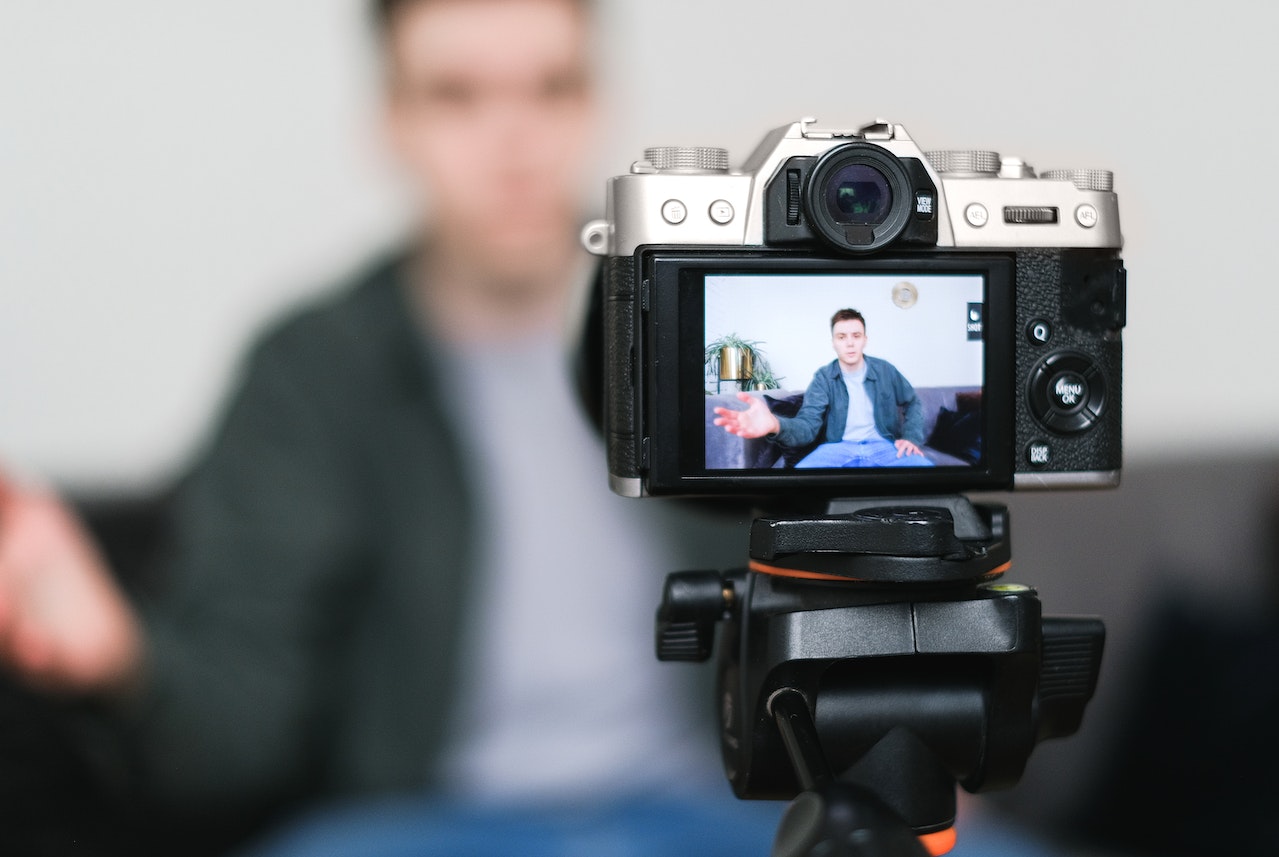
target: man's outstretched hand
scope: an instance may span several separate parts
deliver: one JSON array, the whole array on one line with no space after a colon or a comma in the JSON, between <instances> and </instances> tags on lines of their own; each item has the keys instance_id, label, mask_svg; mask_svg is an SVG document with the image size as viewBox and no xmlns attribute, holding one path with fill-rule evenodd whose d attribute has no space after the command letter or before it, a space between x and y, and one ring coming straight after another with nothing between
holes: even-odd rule
<instances>
[{"instance_id":1,"label":"man's outstretched hand","mask_svg":"<svg viewBox=\"0 0 1279 857\"><path fill-rule=\"evenodd\" d=\"M125 689L139 678L143 657L143 638L138 618L80 522L61 500L49 493L20 487L0 476L0 668L15 672L28 683L41 689L74 692L111 692Z\"/></svg>"},{"instance_id":2,"label":"man's outstretched hand","mask_svg":"<svg viewBox=\"0 0 1279 857\"><path fill-rule=\"evenodd\" d=\"M780 429L780 423L761 397L753 397L744 392L739 392L736 397L747 404L746 410L737 410L721 407L714 408L714 412L717 416L713 423L724 428L727 432L744 438L758 438L777 433Z\"/></svg>"}]
</instances>

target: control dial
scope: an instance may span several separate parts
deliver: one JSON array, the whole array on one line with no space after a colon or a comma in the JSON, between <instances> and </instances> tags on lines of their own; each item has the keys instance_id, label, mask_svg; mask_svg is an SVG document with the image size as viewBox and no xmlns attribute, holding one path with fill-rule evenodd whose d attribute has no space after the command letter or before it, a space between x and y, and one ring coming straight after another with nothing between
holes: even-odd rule
<instances>
[{"instance_id":1,"label":"control dial","mask_svg":"<svg viewBox=\"0 0 1279 857\"><path fill-rule=\"evenodd\" d=\"M1042 172L1041 177L1046 180L1065 181L1071 181L1079 190L1086 191L1110 192L1113 188L1113 172L1108 170L1092 169L1059 169Z\"/></svg>"}]
</instances>

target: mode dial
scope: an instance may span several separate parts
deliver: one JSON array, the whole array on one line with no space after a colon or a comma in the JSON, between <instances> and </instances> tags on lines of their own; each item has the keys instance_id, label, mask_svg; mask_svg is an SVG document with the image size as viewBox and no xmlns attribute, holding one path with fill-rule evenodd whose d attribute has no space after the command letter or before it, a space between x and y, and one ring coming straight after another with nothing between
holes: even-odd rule
<instances>
[{"instance_id":1,"label":"mode dial","mask_svg":"<svg viewBox=\"0 0 1279 857\"><path fill-rule=\"evenodd\" d=\"M728 170L728 150L719 147L685 146L663 146L644 149L644 160L651 164L657 170L708 172L722 172Z\"/></svg>"}]
</instances>

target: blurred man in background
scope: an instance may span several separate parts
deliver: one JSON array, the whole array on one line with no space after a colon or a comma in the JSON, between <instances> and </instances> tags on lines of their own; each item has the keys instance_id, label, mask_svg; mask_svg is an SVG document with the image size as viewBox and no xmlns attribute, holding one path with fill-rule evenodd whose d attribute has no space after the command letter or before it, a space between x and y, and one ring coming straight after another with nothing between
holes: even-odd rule
<instances>
[{"instance_id":1,"label":"blurred man in background","mask_svg":"<svg viewBox=\"0 0 1279 857\"><path fill-rule=\"evenodd\" d=\"M369 267L348 286L276 326L255 348L214 441L178 493L162 591L146 603L128 599L84 528L56 497L9 483L0 484L0 660L32 686L97 701L119 725L153 816L195 814L246 832L320 800L433 794L472 806L582 812L660 794L676 803L726 791L713 760L710 716L684 704L692 677L652 659L651 620L662 573L683 563L724 564L702 522L609 495L600 447L569 380L568 345L578 337L569 299L592 275L577 244L582 178L595 141L596 109L586 0L381 0L375 4L385 56L386 125L392 150L429 211L410 245ZM701 557L679 552L698 525ZM768 839L734 826L765 854ZM720 539L733 552L745 539Z\"/></svg>"}]
</instances>

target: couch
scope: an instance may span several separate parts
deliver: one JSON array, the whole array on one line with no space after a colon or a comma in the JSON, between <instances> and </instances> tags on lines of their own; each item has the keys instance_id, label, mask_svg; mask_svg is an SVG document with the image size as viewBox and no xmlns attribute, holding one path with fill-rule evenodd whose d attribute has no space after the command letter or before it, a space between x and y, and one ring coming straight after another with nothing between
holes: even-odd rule
<instances>
[{"instance_id":1,"label":"couch","mask_svg":"<svg viewBox=\"0 0 1279 857\"><path fill-rule=\"evenodd\" d=\"M1274 773L1279 751L1279 679L1279 450L1272 445L1245 453L1225 445L1198 456L1137 449L1119 490L1014 492L991 498L1008 505L1013 523L1014 566L1007 580L1033 586L1050 614L1100 614L1107 623L1107 640L1100 684L1078 735L1036 746L1020 784L1008 791L965 798L963 813L987 813L1004 823L1025 826L1051 844L1067 843L1071 854L1150 855L1279 854L1270 814L1279 794ZM192 822L163 817L144 806L122 805L115 777L103 782L101 757L84 758L85 738L75 728L80 701L39 695L0 677L0 853L38 857L131 857L212 855L231 837L227 819ZM80 506L113 566L132 571L122 582L132 591L153 592L165 584L162 575L139 574L165 546L169 496L135 498L123 493Z\"/></svg>"},{"instance_id":2,"label":"couch","mask_svg":"<svg viewBox=\"0 0 1279 857\"><path fill-rule=\"evenodd\" d=\"M927 457L939 466L965 466L977 463L980 453L981 387L940 386L916 388L916 394L922 404L925 444L922 449ZM804 448L788 449L765 439L746 439L730 434L714 423L716 406L739 410L744 407L734 392L706 395L705 414L706 440L706 468L711 469L754 469L792 467L821 441ZM762 398L779 418L793 416L803 403L804 390L751 391L750 396Z\"/></svg>"}]
</instances>

